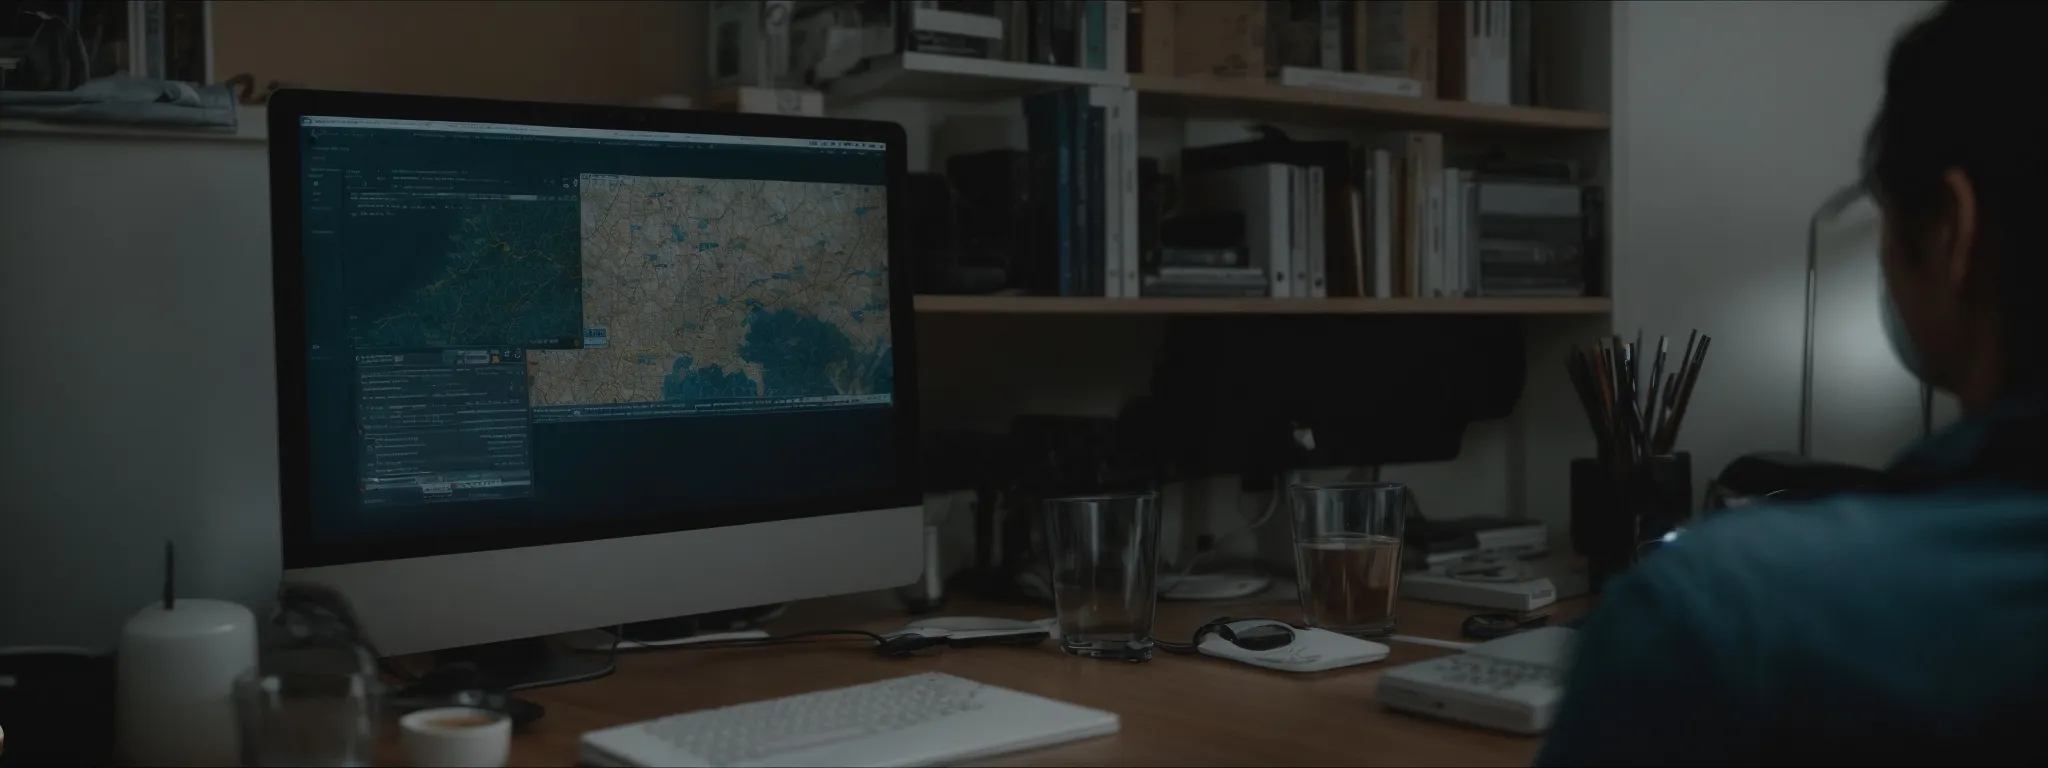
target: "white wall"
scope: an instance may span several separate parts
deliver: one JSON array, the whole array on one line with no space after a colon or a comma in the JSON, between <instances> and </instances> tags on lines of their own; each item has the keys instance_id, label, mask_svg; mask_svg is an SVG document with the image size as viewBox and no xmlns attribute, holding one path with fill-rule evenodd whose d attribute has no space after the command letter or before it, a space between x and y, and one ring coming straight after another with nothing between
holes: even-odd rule
<instances>
[{"instance_id":1,"label":"white wall","mask_svg":"<svg viewBox=\"0 0 2048 768\"><path fill-rule=\"evenodd\" d=\"M231 598L254 606L266 602L279 574L275 418L266 161L261 142L178 139L79 138L0 131L0 399L0 646L22 643L110 644L124 619L158 594L163 540L177 540L181 595Z\"/></svg>"},{"instance_id":2,"label":"white wall","mask_svg":"<svg viewBox=\"0 0 2048 768\"><path fill-rule=\"evenodd\" d=\"M1615 2L1611 208L1616 331L1677 334L1696 327L1716 337L1680 443L1695 453L1696 478L1712 477L1729 460L1745 452L1796 447L1807 219L1823 198L1855 178L1863 133L1881 97L1882 64L1895 32L1933 5L1926 2L1680 2ZM1821 340L1816 456L1878 464L1918 433L1917 389L1886 351L1876 316L1875 229L1852 218L1827 239L1824 251Z\"/></svg>"}]
</instances>

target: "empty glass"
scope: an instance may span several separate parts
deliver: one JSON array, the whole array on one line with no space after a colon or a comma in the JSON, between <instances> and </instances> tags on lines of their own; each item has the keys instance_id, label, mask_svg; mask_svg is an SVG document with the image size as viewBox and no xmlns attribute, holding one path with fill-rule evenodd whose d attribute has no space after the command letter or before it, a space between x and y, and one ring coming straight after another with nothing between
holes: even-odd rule
<instances>
[{"instance_id":1,"label":"empty glass","mask_svg":"<svg viewBox=\"0 0 2048 768\"><path fill-rule=\"evenodd\" d=\"M1413 495L1405 485L1394 483L1345 483L1341 484L1296 484L1290 488L1298 583L1304 621L1308 626L1355 636L1381 636L1393 634L1401 568L1403 524L1413 508Z\"/></svg>"},{"instance_id":2,"label":"empty glass","mask_svg":"<svg viewBox=\"0 0 2048 768\"><path fill-rule=\"evenodd\" d=\"M1159 516L1156 493L1138 493L1049 499L1045 501L1051 574L1061 645L1069 654L1086 657L1142 661L1151 658L1154 641L1152 630L1156 601Z\"/></svg>"},{"instance_id":3,"label":"empty glass","mask_svg":"<svg viewBox=\"0 0 2048 768\"><path fill-rule=\"evenodd\" d=\"M236 681L234 693L240 729L243 766L368 766L374 763L377 682L360 673L264 673L252 670Z\"/></svg>"}]
</instances>

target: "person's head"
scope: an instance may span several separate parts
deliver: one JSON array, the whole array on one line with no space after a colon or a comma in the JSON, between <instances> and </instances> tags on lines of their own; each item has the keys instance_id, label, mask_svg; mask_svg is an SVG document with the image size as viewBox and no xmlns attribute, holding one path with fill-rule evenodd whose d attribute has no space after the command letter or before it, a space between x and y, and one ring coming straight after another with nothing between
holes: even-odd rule
<instances>
[{"instance_id":1,"label":"person's head","mask_svg":"<svg viewBox=\"0 0 2048 768\"><path fill-rule=\"evenodd\" d=\"M1883 104L1870 129L1865 150L1865 180L1884 217L1883 271L1901 320L1921 360L1921 373L1931 384L1953 392L1972 410L2018 390L2048 390L2048 246L2048 207L2048 111L2040 101L2048 82L2048 5L1950 1L1908 29L1895 42L1885 73Z\"/></svg>"}]
</instances>

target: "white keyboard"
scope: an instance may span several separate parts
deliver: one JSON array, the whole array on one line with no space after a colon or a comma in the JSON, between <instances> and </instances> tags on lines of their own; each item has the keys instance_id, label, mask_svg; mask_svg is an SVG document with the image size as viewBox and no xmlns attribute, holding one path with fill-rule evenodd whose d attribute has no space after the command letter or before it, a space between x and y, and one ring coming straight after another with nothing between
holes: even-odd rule
<instances>
[{"instance_id":1,"label":"white keyboard","mask_svg":"<svg viewBox=\"0 0 2048 768\"><path fill-rule=\"evenodd\" d=\"M861 685L672 716L583 734L580 764L598 766L916 766L967 760L1114 733L1120 728L1116 714L1081 707L944 674L926 673Z\"/></svg>"},{"instance_id":2,"label":"white keyboard","mask_svg":"<svg viewBox=\"0 0 2048 768\"><path fill-rule=\"evenodd\" d=\"M1549 728L1562 695L1564 673L1575 636L1574 630L1547 626L1482 643L1460 654L1431 659L1385 670L1378 684L1375 698L1389 707L1451 719L1521 734L1541 734Z\"/></svg>"}]
</instances>

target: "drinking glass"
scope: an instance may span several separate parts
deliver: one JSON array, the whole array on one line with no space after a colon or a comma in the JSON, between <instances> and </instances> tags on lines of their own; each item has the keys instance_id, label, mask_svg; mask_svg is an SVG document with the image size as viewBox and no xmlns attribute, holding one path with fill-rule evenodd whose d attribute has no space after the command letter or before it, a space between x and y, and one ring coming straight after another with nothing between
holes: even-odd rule
<instances>
[{"instance_id":1,"label":"drinking glass","mask_svg":"<svg viewBox=\"0 0 2048 768\"><path fill-rule=\"evenodd\" d=\"M1344 483L1340 484L1294 484L1290 490L1298 585L1304 620L1308 626L1355 636L1383 636L1393 634L1401 568L1403 524L1415 506L1410 488L1398 483Z\"/></svg>"},{"instance_id":2,"label":"drinking glass","mask_svg":"<svg viewBox=\"0 0 2048 768\"><path fill-rule=\"evenodd\" d=\"M1061 645L1069 654L1086 657L1140 661L1150 659L1154 642L1152 630L1156 601L1159 516L1156 493L1136 493L1047 499L1045 503L1052 581Z\"/></svg>"},{"instance_id":3,"label":"drinking glass","mask_svg":"<svg viewBox=\"0 0 2048 768\"><path fill-rule=\"evenodd\" d=\"M330 673L312 672L270 673L251 670L236 681L234 693L241 738L241 751L243 766L328 766L349 768L374 764L377 681L359 673L341 672Z\"/></svg>"}]
</instances>

